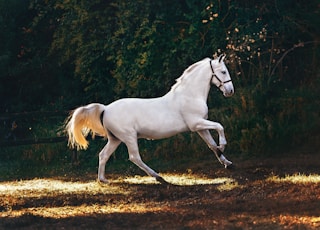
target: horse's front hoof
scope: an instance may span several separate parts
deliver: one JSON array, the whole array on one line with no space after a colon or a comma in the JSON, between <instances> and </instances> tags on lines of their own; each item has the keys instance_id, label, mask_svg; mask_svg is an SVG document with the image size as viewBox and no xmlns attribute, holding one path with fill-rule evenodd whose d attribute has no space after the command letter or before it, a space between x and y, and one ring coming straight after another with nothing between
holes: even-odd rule
<instances>
[{"instance_id":1,"label":"horse's front hoof","mask_svg":"<svg viewBox=\"0 0 320 230\"><path fill-rule=\"evenodd\" d=\"M225 165L225 168L231 170L235 168L235 165L233 163L229 165Z\"/></svg>"}]
</instances>

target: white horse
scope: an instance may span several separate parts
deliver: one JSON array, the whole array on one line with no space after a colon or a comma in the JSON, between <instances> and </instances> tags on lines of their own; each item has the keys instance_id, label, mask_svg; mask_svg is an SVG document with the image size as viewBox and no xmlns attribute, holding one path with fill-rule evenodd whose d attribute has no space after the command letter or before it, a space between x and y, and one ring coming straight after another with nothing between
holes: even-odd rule
<instances>
[{"instance_id":1,"label":"white horse","mask_svg":"<svg viewBox=\"0 0 320 230\"><path fill-rule=\"evenodd\" d=\"M216 85L223 93L224 97L231 97L234 93L234 88L228 70L223 62L225 55L215 59L206 58L196 63L187 68L168 93L161 97L148 99L130 98L118 100L108 105L94 103L75 109L66 122L66 130L68 134L68 143L70 147L75 147L79 149L86 149L88 146L88 142L85 138L88 132L108 138L108 142L99 154L98 181L107 183L105 176L105 165L109 158L122 141L127 147L130 160L149 175L156 178L160 182L165 182L161 176L145 164L140 157L137 138L156 139L160 139L169 137L185 131L197 132L215 154L220 162L227 168L232 165L232 162L226 159L222 153L227 143L224 132L223 126L219 123L207 120L208 114L207 99L211 84ZM216 130L219 135L219 147L215 142L210 133L212 129Z\"/></svg>"}]
</instances>

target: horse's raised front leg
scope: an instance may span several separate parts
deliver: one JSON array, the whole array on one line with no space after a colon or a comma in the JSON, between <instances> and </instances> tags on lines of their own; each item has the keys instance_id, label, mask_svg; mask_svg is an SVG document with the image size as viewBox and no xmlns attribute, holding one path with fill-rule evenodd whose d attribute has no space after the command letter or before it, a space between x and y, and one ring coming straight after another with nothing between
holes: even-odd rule
<instances>
[{"instance_id":1,"label":"horse's raised front leg","mask_svg":"<svg viewBox=\"0 0 320 230\"><path fill-rule=\"evenodd\" d=\"M142 160L140 155L139 152L138 146L137 139L133 139L125 142L126 145L128 149L129 156L129 160L139 167L141 169L147 174L150 176L155 177L158 182L164 183L165 181L161 176L152 169L145 164Z\"/></svg>"},{"instance_id":2,"label":"horse's raised front leg","mask_svg":"<svg viewBox=\"0 0 320 230\"><path fill-rule=\"evenodd\" d=\"M210 130L201 130L197 131L200 136L207 144L212 151L213 151L220 162L222 164L227 168L232 165L232 162L226 159L224 155L222 153L223 150L220 150L220 146L219 148L216 143L212 137L209 131Z\"/></svg>"},{"instance_id":3,"label":"horse's raised front leg","mask_svg":"<svg viewBox=\"0 0 320 230\"><path fill-rule=\"evenodd\" d=\"M207 130L211 130L213 129L217 131L219 135L219 147L221 151L223 151L225 146L227 143L224 132L224 128L223 127L220 123L211 121L205 119L201 119L195 124L192 130L193 131L197 131Z\"/></svg>"},{"instance_id":4,"label":"horse's raised front leg","mask_svg":"<svg viewBox=\"0 0 320 230\"><path fill-rule=\"evenodd\" d=\"M106 178L105 177L105 167L106 163L112 154L114 152L121 142L120 140L110 137L109 136L108 142L99 154L99 161L98 176L98 180L101 182L106 183L108 182Z\"/></svg>"}]
</instances>

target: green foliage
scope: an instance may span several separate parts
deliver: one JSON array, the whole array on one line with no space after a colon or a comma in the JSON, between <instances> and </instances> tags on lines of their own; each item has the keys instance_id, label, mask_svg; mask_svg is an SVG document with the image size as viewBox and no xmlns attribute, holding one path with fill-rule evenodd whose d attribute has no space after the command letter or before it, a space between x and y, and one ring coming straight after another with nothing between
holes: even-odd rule
<instances>
[{"instance_id":1,"label":"green foliage","mask_svg":"<svg viewBox=\"0 0 320 230\"><path fill-rule=\"evenodd\" d=\"M316 25L316 19L319 15L316 1L310 1L305 5L297 1L265 2L235 2L228 2L228 10L225 14L226 42L226 51L229 55L229 64L234 76L240 76L233 81L236 82L237 102L229 102L233 107L233 114L221 120L223 124L231 124L231 143L229 142L232 151L238 151L249 154L261 154L272 151L279 151L284 147L295 146L304 142L310 136L315 134L311 131L312 127L319 127L319 120L318 111L314 109L319 103L319 94L313 85L320 83L316 79L319 74L319 67L315 64L319 55L319 30ZM224 112L231 105L223 105ZM312 12L310 18L310 8Z\"/></svg>"},{"instance_id":2,"label":"green foliage","mask_svg":"<svg viewBox=\"0 0 320 230\"><path fill-rule=\"evenodd\" d=\"M273 89L277 87L273 85L274 87L268 91L253 88L239 89L237 92L239 99L231 99L234 106L225 107L219 110L212 109L210 112L211 117L215 117L224 125L228 140L229 140L228 151L237 153L239 152L248 155L260 155L277 152L304 144L316 134L319 127L319 112L316 108L319 104L319 100L314 99L318 97L318 93L310 90L310 87L304 87L293 90L282 90L280 87L277 91Z\"/></svg>"},{"instance_id":3,"label":"green foliage","mask_svg":"<svg viewBox=\"0 0 320 230\"><path fill-rule=\"evenodd\" d=\"M264 154L281 148L304 143L306 139L312 135L319 136L319 62L320 58L319 45L319 9L317 1L284 0L280 1L237 1L199 0L171 1L133 0L124 1L80 0L52 0L0 1L0 40L0 92L4 99L0 106L1 113L37 110L69 110L81 105L93 102L109 103L116 99L124 97L154 97L164 95L174 82L189 65L205 57L211 57L215 53L227 53L228 65L236 90L235 97L226 99L214 88L208 99L210 111L209 118L217 121L224 125L228 141L227 153ZM140 146L143 157L150 160L153 156L167 158L208 154L205 145L196 134L182 134L170 139L152 142L141 141ZM40 133L47 136L57 124L45 124L39 122L38 127ZM83 162L92 165L96 164L95 153L81 155ZM127 155L124 146L115 155L116 159L125 159ZM92 152L99 152L100 142L92 147ZM45 149L55 149L46 145Z\"/></svg>"}]
</instances>

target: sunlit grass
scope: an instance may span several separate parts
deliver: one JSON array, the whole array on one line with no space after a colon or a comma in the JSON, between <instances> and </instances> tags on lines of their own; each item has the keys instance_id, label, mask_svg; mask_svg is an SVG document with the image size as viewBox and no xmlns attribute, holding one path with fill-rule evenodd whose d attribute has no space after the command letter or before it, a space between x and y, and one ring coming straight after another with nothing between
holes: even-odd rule
<instances>
[{"instance_id":1,"label":"sunlit grass","mask_svg":"<svg viewBox=\"0 0 320 230\"><path fill-rule=\"evenodd\" d=\"M313 229L318 229L317 226L319 226L320 221L320 217L318 216L307 216L289 215L280 215L279 220L279 222L283 224L290 223L298 223L308 225Z\"/></svg>"},{"instance_id":2,"label":"sunlit grass","mask_svg":"<svg viewBox=\"0 0 320 230\"><path fill-rule=\"evenodd\" d=\"M223 191L228 191L232 190L236 188L243 188L243 186L238 184L238 182L233 180L231 181L226 181L226 183L224 183L218 186L217 189L222 192Z\"/></svg>"},{"instance_id":3,"label":"sunlit grass","mask_svg":"<svg viewBox=\"0 0 320 230\"><path fill-rule=\"evenodd\" d=\"M284 177L280 177L276 175L273 175L266 179L266 181L271 182L279 183L283 183L285 182L297 184L300 183L304 184L305 183L320 183L320 175L316 174L305 175L303 174L295 174L293 175L287 175Z\"/></svg>"},{"instance_id":4,"label":"sunlit grass","mask_svg":"<svg viewBox=\"0 0 320 230\"><path fill-rule=\"evenodd\" d=\"M84 204L77 206L71 206L49 207L39 207L25 208L17 210L11 210L8 212L4 212L0 213L0 217L18 217L23 215L30 214L37 216L52 218L64 218L78 216L88 216L94 214L100 214L123 213L142 213L162 211L168 211L168 207L164 207L158 204L146 205L146 204L129 203L127 204L110 204L106 205L100 204L92 204L90 205Z\"/></svg>"},{"instance_id":5,"label":"sunlit grass","mask_svg":"<svg viewBox=\"0 0 320 230\"><path fill-rule=\"evenodd\" d=\"M183 186L204 185L214 185L227 184L231 184L235 182L234 179L226 177L222 177L211 179L213 178L207 178L199 175L189 174L162 174L163 178L169 183L175 185ZM116 180L113 181L115 182L119 182L119 183L123 182L131 184L160 184L153 177L147 176L136 176L132 177L128 177L123 179L123 178Z\"/></svg>"},{"instance_id":6,"label":"sunlit grass","mask_svg":"<svg viewBox=\"0 0 320 230\"><path fill-rule=\"evenodd\" d=\"M28 194L33 197L43 194L47 195L51 193L55 194L58 193L62 194L75 193L85 193L93 195L99 193L106 194L115 193L113 192L124 194L128 192L117 186L110 186L106 189L100 186L96 181L86 182L69 182L53 179L35 179L31 180L25 180L10 182L4 182L0 183L0 195L6 195L10 194L11 195Z\"/></svg>"},{"instance_id":7,"label":"sunlit grass","mask_svg":"<svg viewBox=\"0 0 320 230\"><path fill-rule=\"evenodd\" d=\"M0 204L4 209L0 214L0 217L17 217L28 214L45 217L56 218L62 218L76 216L83 216L95 214L105 214L127 212L143 213L144 212L155 212L162 208L158 205L151 205L132 203L112 204L114 203L102 204L85 204L80 201L79 205L73 206L66 205L60 206L51 205L39 206L35 203L35 207L23 207L15 210L14 206L23 206L23 204L29 200L36 199L50 199L50 197L62 196L83 198L83 196L88 197L98 195L102 195L108 197L108 195L125 196L130 193L130 189L125 189L120 182L116 184L117 180L110 180L111 184L106 184L102 186L96 181L78 181L72 182L53 179L35 179L31 180L26 180L6 182L0 182L0 195L1 199Z\"/></svg>"},{"instance_id":8,"label":"sunlit grass","mask_svg":"<svg viewBox=\"0 0 320 230\"><path fill-rule=\"evenodd\" d=\"M77 193L85 193L93 195L99 193L106 194L110 193L125 194L130 191L125 190L120 187L121 184L160 184L153 177L147 176L132 176L134 177L129 177L114 179L109 180L110 184L101 185L95 181L83 182L79 181L71 182L54 179L41 179L25 180L6 182L0 182L0 195L8 195L29 194L32 196L37 196L41 194L60 193L60 194ZM212 179L197 175L187 174L164 174L162 175L168 183L175 185L183 186L204 185L219 185L221 188L226 187L228 191L237 184L234 179L225 177L216 178Z\"/></svg>"}]
</instances>

